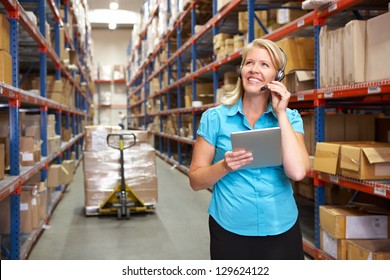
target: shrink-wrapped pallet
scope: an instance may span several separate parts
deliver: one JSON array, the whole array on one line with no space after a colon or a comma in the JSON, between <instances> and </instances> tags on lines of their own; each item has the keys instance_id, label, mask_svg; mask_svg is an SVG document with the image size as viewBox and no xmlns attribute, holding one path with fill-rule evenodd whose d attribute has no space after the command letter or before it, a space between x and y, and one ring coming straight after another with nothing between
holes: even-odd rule
<instances>
[{"instance_id":1,"label":"shrink-wrapped pallet","mask_svg":"<svg viewBox=\"0 0 390 280\"><path fill-rule=\"evenodd\" d=\"M96 214L100 206L109 196L114 190L121 180L120 167L120 151L116 149L109 147L106 140L109 133L135 133L137 140L136 145L124 150L124 168L125 182L145 203L156 204L158 199L155 149L149 143L148 131L117 131L115 127L103 126L89 126L87 129L83 164L84 178L85 200L85 213L88 215ZM110 137L110 145L119 146L116 142L119 137ZM125 137L125 145L126 147L128 137Z\"/></svg>"}]
</instances>

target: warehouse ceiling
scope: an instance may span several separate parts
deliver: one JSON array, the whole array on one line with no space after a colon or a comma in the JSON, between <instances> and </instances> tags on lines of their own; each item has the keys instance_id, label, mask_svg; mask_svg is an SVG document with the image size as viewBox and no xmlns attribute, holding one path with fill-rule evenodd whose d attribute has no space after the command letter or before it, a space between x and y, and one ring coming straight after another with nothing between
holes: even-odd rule
<instances>
[{"instance_id":1,"label":"warehouse ceiling","mask_svg":"<svg viewBox=\"0 0 390 280\"><path fill-rule=\"evenodd\" d=\"M87 1L89 9L88 16L91 24L92 29L102 28L107 30L109 24L116 24L116 29L128 28L132 28L135 23L136 25L139 21L140 13L144 0L91 0ZM110 9L110 2L114 2L118 4L118 9Z\"/></svg>"}]
</instances>

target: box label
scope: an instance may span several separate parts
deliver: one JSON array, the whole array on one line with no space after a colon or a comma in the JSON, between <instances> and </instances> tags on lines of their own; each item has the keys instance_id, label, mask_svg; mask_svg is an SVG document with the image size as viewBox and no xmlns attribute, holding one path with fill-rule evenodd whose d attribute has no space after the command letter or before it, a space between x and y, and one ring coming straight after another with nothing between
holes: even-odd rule
<instances>
[{"instance_id":1,"label":"box label","mask_svg":"<svg viewBox=\"0 0 390 280\"><path fill-rule=\"evenodd\" d=\"M26 152L22 153L22 160L25 161L32 161L34 160L33 153L29 153Z\"/></svg>"},{"instance_id":2,"label":"box label","mask_svg":"<svg viewBox=\"0 0 390 280\"><path fill-rule=\"evenodd\" d=\"M387 227L388 217L386 216L369 215L371 216L346 216L346 239L388 239L388 225Z\"/></svg>"}]
</instances>

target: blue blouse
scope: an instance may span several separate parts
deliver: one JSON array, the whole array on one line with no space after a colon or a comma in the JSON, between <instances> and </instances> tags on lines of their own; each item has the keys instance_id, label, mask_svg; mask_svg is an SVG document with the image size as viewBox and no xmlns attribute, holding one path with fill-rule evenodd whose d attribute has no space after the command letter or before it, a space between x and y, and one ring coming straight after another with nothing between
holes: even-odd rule
<instances>
[{"instance_id":1,"label":"blue blouse","mask_svg":"<svg viewBox=\"0 0 390 280\"><path fill-rule=\"evenodd\" d=\"M243 169L228 173L213 186L212 196L208 212L222 227L229 231L240 235L251 236L263 236L280 234L290 229L296 223L298 212L295 200L293 196L293 190L289 179L285 173L282 165L273 167ZM230 132L273 127L278 127L278 121L270 102L266 111L255 124L255 128L251 127L243 112L241 99L235 105L231 107L222 105L209 109L203 113L198 129L197 134L203 138L216 148L213 164L223 159L226 152L232 150ZM294 131L304 133L302 118L296 110L287 109L287 115Z\"/></svg>"}]
</instances>

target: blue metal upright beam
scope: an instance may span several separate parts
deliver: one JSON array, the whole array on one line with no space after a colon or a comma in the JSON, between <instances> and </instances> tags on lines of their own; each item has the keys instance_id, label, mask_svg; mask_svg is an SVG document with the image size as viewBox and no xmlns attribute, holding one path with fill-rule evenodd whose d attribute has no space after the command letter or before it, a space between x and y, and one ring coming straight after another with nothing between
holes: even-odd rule
<instances>
[{"instance_id":1,"label":"blue metal upright beam","mask_svg":"<svg viewBox=\"0 0 390 280\"><path fill-rule=\"evenodd\" d=\"M213 70L213 85L214 103L216 103L216 96L217 90L219 86L219 77L218 70L219 69L215 68ZM218 12L218 4L217 6L218 0L213 0L213 8L212 6L213 12L213 17L215 17ZM213 33L214 38L219 32L219 28L216 24L212 29ZM195 138L196 136L196 119L194 119L193 122L193 127L194 129L193 134ZM214 52L214 61L216 60L216 56Z\"/></svg>"},{"instance_id":2,"label":"blue metal upright beam","mask_svg":"<svg viewBox=\"0 0 390 280\"><path fill-rule=\"evenodd\" d=\"M19 145L19 113L20 101L18 97L15 99L9 99L9 116L10 138L10 176L17 176L20 174ZM16 190L10 195L10 249L9 253L10 259L15 260L20 259L20 186L18 186ZM17 88L19 84L19 64L18 47L19 43L18 26L18 19L19 15L17 11L12 12L8 12L8 17L10 25L10 51L12 59L12 85Z\"/></svg>"},{"instance_id":3,"label":"blue metal upright beam","mask_svg":"<svg viewBox=\"0 0 390 280\"><path fill-rule=\"evenodd\" d=\"M192 72L195 73L197 69L196 65L197 55L196 51L197 47L197 42L194 42L191 47L192 49ZM196 10L194 6L191 12L191 28L192 36L196 35L195 34L195 27L197 19L196 16ZM196 78L192 79L192 100L190 101L195 101L196 99L197 88L196 83ZM197 116L193 115L192 120L192 127L193 131L191 132L194 140L196 137L196 117ZM214 6L213 4L213 8L214 10Z\"/></svg>"},{"instance_id":4,"label":"blue metal upright beam","mask_svg":"<svg viewBox=\"0 0 390 280\"><path fill-rule=\"evenodd\" d=\"M74 113L71 117L72 118L71 127L72 131L72 135L76 135L78 134L76 130L76 118ZM77 152L76 151L76 145L74 145L71 147L71 151Z\"/></svg>"},{"instance_id":5,"label":"blue metal upright beam","mask_svg":"<svg viewBox=\"0 0 390 280\"><path fill-rule=\"evenodd\" d=\"M68 24L69 22L69 0L65 0L64 3L64 24ZM69 48L69 44L66 40L65 43L65 48Z\"/></svg>"},{"instance_id":6,"label":"blue metal upright beam","mask_svg":"<svg viewBox=\"0 0 390 280\"><path fill-rule=\"evenodd\" d=\"M60 42L60 19L56 19L56 21L54 25L54 31L55 51L58 57L60 57L60 47L61 49ZM55 76L57 81L58 80L61 79L61 68L56 66ZM60 10L60 0L56 0L55 2L56 6L57 9Z\"/></svg>"},{"instance_id":7,"label":"blue metal upright beam","mask_svg":"<svg viewBox=\"0 0 390 280\"><path fill-rule=\"evenodd\" d=\"M70 114L71 113L67 112L65 114L65 129L68 130L70 129ZM70 149L67 149L65 152L65 158L69 160L71 158L70 153Z\"/></svg>"},{"instance_id":8,"label":"blue metal upright beam","mask_svg":"<svg viewBox=\"0 0 390 280\"><path fill-rule=\"evenodd\" d=\"M252 42L254 39L254 0L249 0L247 1L248 17L248 43Z\"/></svg>"},{"instance_id":9,"label":"blue metal upright beam","mask_svg":"<svg viewBox=\"0 0 390 280\"><path fill-rule=\"evenodd\" d=\"M182 76L182 58L180 53L177 58L177 80L181 80ZM182 106L181 102L182 103L181 99L182 95L181 96L182 87L180 83L177 87L177 108L181 108ZM182 41L181 37L181 33L182 27L180 23L177 28L177 49L180 49ZM177 141L176 144L178 148L178 163L181 164L182 162L182 147L181 142ZM177 122L178 128L177 133L180 137L181 121L181 116L182 115L178 114Z\"/></svg>"},{"instance_id":10,"label":"blue metal upright beam","mask_svg":"<svg viewBox=\"0 0 390 280\"><path fill-rule=\"evenodd\" d=\"M19 111L20 101L17 99L10 99L9 103L10 107L9 113L10 141L10 175L18 176L20 172L19 163ZM19 42L18 29L18 14L8 14L9 17L13 15L13 18L9 18L10 28L10 52L12 59L12 85L17 88L19 84L19 65L18 46Z\"/></svg>"},{"instance_id":11,"label":"blue metal upright beam","mask_svg":"<svg viewBox=\"0 0 390 280\"><path fill-rule=\"evenodd\" d=\"M319 207L325 204L325 195L324 186L319 185L315 181L315 198L314 217L315 245L318 248L320 248L320 230ZM315 131L315 143L324 141L324 137L325 133L324 129L325 125L325 110L323 101L316 100L314 105ZM321 23L319 22L314 26L314 30L315 54L314 53L315 61L315 88L318 89L320 88L320 47L319 38L321 27Z\"/></svg>"},{"instance_id":12,"label":"blue metal upright beam","mask_svg":"<svg viewBox=\"0 0 390 280\"><path fill-rule=\"evenodd\" d=\"M170 63L167 68L168 68L167 79L167 86L169 87L172 75L172 66ZM168 39L167 44L167 51L168 55L167 56L168 60L170 59L171 55L171 39ZM167 139L167 155L169 159L171 156L171 140ZM171 93L169 90L167 93L167 108L170 109L171 109Z\"/></svg>"},{"instance_id":13,"label":"blue metal upright beam","mask_svg":"<svg viewBox=\"0 0 390 280\"><path fill-rule=\"evenodd\" d=\"M56 135L59 135L60 137L60 143L62 142L61 137L62 133L61 128L61 110L57 110L55 114L55 118L56 122L55 127ZM62 156L60 153L56 158L56 162L57 164L61 164L62 162Z\"/></svg>"},{"instance_id":14,"label":"blue metal upright beam","mask_svg":"<svg viewBox=\"0 0 390 280\"><path fill-rule=\"evenodd\" d=\"M40 46L39 50L40 54L40 95L45 98L47 97L47 89L46 85L47 73L47 51L46 46ZM48 148L47 129L48 107L44 105L41 109L41 138L42 142L41 149L41 155L45 158L48 154ZM39 30L42 36L46 36L46 0L40 0L38 9L39 23Z\"/></svg>"},{"instance_id":15,"label":"blue metal upright beam","mask_svg":"<svg viewBox=\"0 0 390 280\"><path fill-rule=\"evenodd\" d=\"M43 105L40 109L41 120L40 124L41 126L41 140L42 138L41 153L42 157L48 156L48 137L47 133L48 117L48 107ZM47 51L46 47L41 46L40 49L40 95L46 98L47 96L46 77L47 79ZM46 1L40 0L39 5L39 15L40 23L39 28L42 35L46 38ZM45 181L48 176L48 169L45 165L45 167L41 169L41 181ZM56 46L60 44L56 43L59 42L59 31L55 30L55 41ZM60 73L57 69L56 74L56 80L59 75L60 78ZM59 53L59 49L57 53L57 56Z\"/></svg>"},{"instance_id":16,"label":"blue metal upright beam","mask_svg":"<svg viewBox=\"0 0 390 280\"><path fill-rule=\"evenodd\" d=\"M160 71L159 76L159 90L161 90L163 86L163 71ZM159 96L159 102L160 100L159 107L160 112L164 111L163 110L163 97L161 93ZM159 150L161 154L163 151L163 138L161 137L159 137ZM159 120L159 132L163 132L163 119L160 115ZM160 53L161 55L161 52Z\"/></svg>"}]
</instances>

